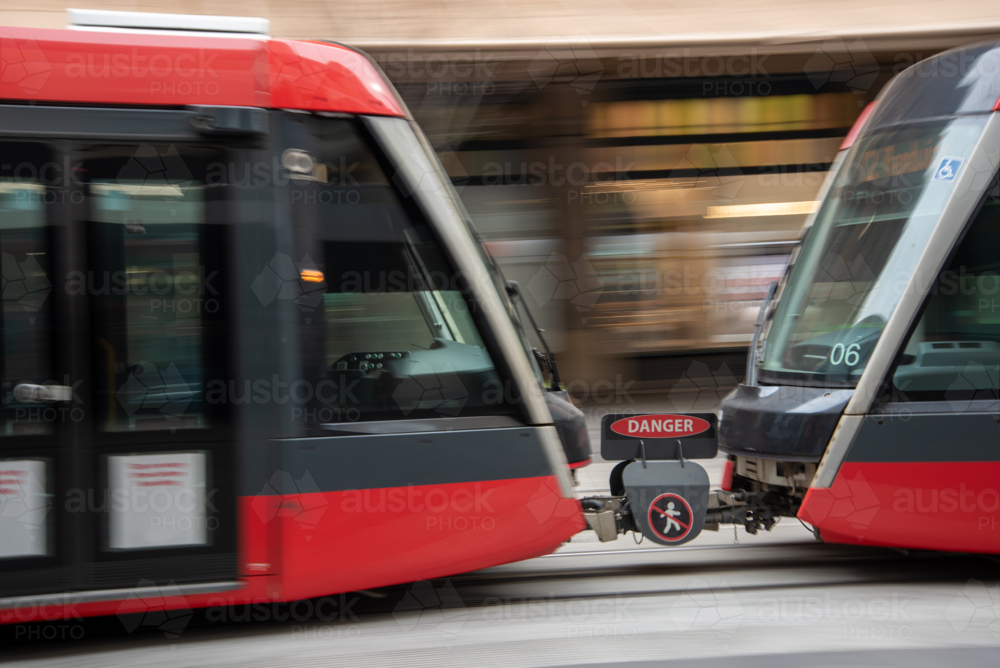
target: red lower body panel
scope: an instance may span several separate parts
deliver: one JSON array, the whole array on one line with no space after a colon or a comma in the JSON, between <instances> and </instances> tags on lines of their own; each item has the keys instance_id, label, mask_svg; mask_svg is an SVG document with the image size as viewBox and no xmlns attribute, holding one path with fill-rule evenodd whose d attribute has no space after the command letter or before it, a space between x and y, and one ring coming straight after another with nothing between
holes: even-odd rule
<instances>
[{"instance_id":1,"label":"red lower body panel","mask_svg":"<svg viewBox=\"0 0 1000 668\"><path fill-rule=\"evenodd\" d=\"M457 574L549 553L585 527L578 500L562 498L554 476L520 479L273 496L240 497L240 573L244 588L222 593L91 602L75 602L46 605L27 601L19 607L0 611L0 623L21 623L162 610L179 610L310 598Z\"/></svg>"},{"instance_id":2,"label":"red lower body panel","mask_svg":"<svg viewBox=\"0 0 1000 668\"><path fill-rule=\"evenodd\" d=\"M985 553L1000 553L1000 462L908 462L874 463L844 462L830 489L810 488L798 513L799 518L819 529L823 539L828 542L920 549Z\"/></svg>"},{"instance_id":3,"label":"red lower body panel","mask_svg":"<svg viewBox=\"0 0 1000 668\"><path fill-rule=\"evenodd\" d=\"M284 517L280 569L284 598L290 600L446 576L518 560L551 551L585 527L578 500L562 498L554 477L347 491L299 495L297 500L313 510L314 522L301 522L295 517Z\"/></svg>"}]
</instances>

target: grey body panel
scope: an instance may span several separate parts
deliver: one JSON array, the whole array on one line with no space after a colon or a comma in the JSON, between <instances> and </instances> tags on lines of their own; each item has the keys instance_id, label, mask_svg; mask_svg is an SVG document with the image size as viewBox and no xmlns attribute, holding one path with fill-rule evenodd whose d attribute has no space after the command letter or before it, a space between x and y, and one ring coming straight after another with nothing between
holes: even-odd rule
<instances>
[{"instance_id":1,"label":"grey body panel","mask_svg":"<svg viewBox=\"0 0 1000 668\"><path fill-rule=\"evenodd\" d=\"M908 416L866 416L846 458L850 462L987 462L1000 461L1000 414L912 414Z\"/></svg>"},{"instance_id":2,"label":"grey body panel","mask_svg":"<svg viewBox=\"0 0 1000 668\"><path fill-rule=\"evenodd\" d=\"M592 456L589 436L584 413L570 401L568 393L564 391L546 391L543 396L551 414L568 462L575 464L589 460Z\"/></svg>"},{"instance_id":3,"label":"grey body panel","mask_svg":"<svg viewBox=\"0 0 1000 668\"><path fill-rule=\"evenodd\" d=\"M749 386L741 384L734 393L724 399L721 406L723 416L719 431L719 449L729 454L794 461L819 462L841 416L852 395L853 390L788 386Z\"/></svg>"},{"instance_id":4,"label":"grey body panel","mask_svg":"<svg viewBox=\"0 0 1000 668\"><path fill-rule=\"evenodd\" d=\"M549 476L553 474L537 428L523 427L504 429L324 437L280 440L273 442L281 454L277 474L262 494L283 494L306 491L301 481L311 479L315 484L315 492L389 488ZM298 480L297 485L285 490L281 486Z\"/></svg>"},{"instance_id":5,"label":"grey body panel","mask_svg":"<svg viewBox=\"0 0 1000 668\"><path fill-rule=\"evenodd\" d=\"M201 139L191 121L198 115L192 111L182 110L70 107L14 105L0 105L0 115L3 119L3 135L11 138L21 136L43 138L109 139L118 136L132 139L159 140L194 140Z\"/></svg>"}]
</instances>

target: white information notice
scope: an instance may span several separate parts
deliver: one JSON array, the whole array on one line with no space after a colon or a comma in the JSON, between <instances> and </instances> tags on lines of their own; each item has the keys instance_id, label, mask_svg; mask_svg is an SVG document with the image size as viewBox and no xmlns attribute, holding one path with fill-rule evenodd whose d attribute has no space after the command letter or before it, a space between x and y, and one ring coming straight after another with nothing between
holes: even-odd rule
<instances>
[{"instance_id":1,"label":"white information notice","mask_svg":"<svg viewBox=\"0 0 1000 668\"><path fill-rule=\"evenodd\" d=\"M205 477L205 455L201 453L176 453L170 454L115 456L108 457L108 474L111 509L109 521L109 548L114 549L135 549L207 544L207 523Z\"/></svg>"},{"instance_id":2,"label":"white information notice","mask_svg":"<svg viewBox=\"0 0 1000 668\"><path fill-rule=\"evenodd\" d=\"M48 553L48 515L53 501L46 491L46 462L37 460L0 461L0 558L11 557L43 556Z\"/></svg>"}]
</instances>

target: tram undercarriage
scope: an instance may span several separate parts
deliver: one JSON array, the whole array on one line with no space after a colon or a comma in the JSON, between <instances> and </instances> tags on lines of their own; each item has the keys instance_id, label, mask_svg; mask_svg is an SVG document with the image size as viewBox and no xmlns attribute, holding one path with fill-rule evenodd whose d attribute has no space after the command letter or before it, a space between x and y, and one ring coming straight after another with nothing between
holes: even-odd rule
<instances>
[{"instance_id":1,"label":"tram undercarriage","mask_svg":"<svg viewBox=\"0 0 1000 668\"><path fill-rule=\"evenodd\" d=\"M636 532L660 544L677 545L690 541L703 530L717 531L724 525L743 526L748 534L756 535L761 530L770 531L781 518L795 518L817 468L815 464L732 457L726 463L726 479L722 484L730 489L700 490L678 481L672 474L677 466L704 471L701 466L690 460L679 462L621 462L626 465L661 471L658 483L664 489L681 487L672 493L682 497L691 508L694 523L679 530L673 523L663 522L671 530L665 534L657 529L654 514L662 521L667 520L666 513L658 512L655 499L659 494L651 494L658 486L632 488L626 487L621 494L583 498L581 502L588 529L593 530L602 542L614 541L621 534ZM660 510L688 511L675 503L675 508ZM617 475L612 472L612 489Z\"/></svg>"}]
</instances>

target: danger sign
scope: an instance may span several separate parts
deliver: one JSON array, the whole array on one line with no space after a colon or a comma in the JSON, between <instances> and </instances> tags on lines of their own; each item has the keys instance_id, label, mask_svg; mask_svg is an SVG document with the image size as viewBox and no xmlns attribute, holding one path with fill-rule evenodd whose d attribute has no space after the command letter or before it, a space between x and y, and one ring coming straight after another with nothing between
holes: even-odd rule
<instances>
[{"instance_id":1,"label":"danger sign","mask_svg":"<svg viewBox=\"0 0 1000 668\"><path fill-rule=\"evenodd\" d=\"M620 435L641 438L681 438L698 434L708 431L712 427L709 422L698 417L678 415L645 415L621 419L611 424L611 430Z\"/></svg>"},{"instance_id":2,"label":"danger sign","mask_svg":"<svg viewBox=\"0 0 1000 668\"><path fill-rule=\"evenodd\" d=\"M683 452L684 459L712 459L718 454L718 438L717 417L711 413L681 414L667 413L627 414L606 414L601 421L601 453L603 458L609 461L618 461L642 458L649 460L678 460Z\"/></svg>"}]
</instances>

